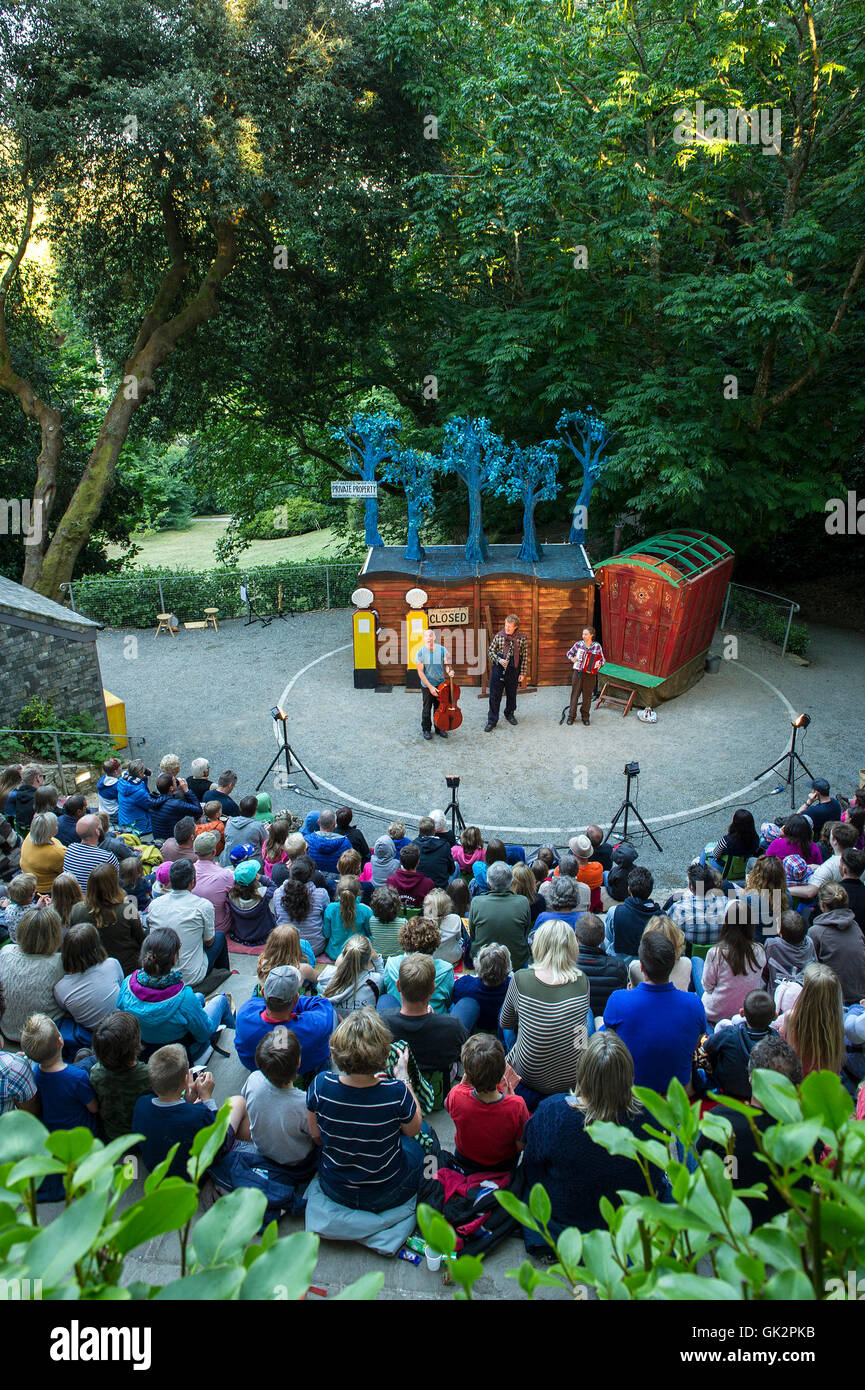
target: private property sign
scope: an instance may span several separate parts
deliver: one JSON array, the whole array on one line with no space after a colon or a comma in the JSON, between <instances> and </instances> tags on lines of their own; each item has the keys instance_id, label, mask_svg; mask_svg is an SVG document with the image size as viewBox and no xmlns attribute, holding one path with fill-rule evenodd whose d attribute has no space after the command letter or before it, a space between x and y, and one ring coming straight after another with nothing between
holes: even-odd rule
<instances>
[{"instance_id":1,"label":"private property sign","mask_svg":"<svg viewBox=\"0 0 865 1390\"><path fill-rule=\"evenodd\" d=\"M357 481L355 482L331 482L331 499L344 498L377 498L378 483L374 482Z\"/></svg>"}]
</instances>

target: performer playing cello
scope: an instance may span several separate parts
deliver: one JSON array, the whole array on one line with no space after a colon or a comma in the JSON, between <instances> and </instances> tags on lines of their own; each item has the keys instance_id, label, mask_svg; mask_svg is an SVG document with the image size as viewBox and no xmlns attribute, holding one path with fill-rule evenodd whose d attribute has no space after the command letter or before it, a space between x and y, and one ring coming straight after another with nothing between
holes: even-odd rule
<instances>
[{"instance_id":1,"label":"performer playing cello","mask_svg":"<svg viewBox=\"0 0 865 1390\"><path fill-rule=\"evenodd\" d=\"M581 722L585 725L589 725L590 704L596 681L597 672L604 663L605 659L601 645L596 641L594 627L587 627L583 629L581 641L573 645L567 653L567 658L573 666L572 686L569 713L567 721L568 725L574 724L581 693L582 697Z\"/></svg>"},{"instance_id":2,"label":"performer playing cello","mask_svg":"<svg viewBox=\"0 0 865 1390\"><path fill-rule=\"evenodd\" d=\"M450 657L445 647L435 641L434 629L428 628L424 634L423 644L418 650L416 668L423 687L422 730L424 739L428 740L432 739L432 714L438 705L438 688L446 679L446 668L450 663ZM438 737L447 738L447 732L436 727L435 732Z\"/></svg>"}]
</instances>

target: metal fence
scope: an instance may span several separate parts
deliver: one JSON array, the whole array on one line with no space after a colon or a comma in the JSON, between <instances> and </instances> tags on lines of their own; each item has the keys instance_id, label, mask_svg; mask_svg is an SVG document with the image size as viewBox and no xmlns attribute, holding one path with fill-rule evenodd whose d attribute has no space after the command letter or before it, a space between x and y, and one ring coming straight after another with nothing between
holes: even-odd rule
<instances>
[{"instance_id":1,"label":"metal fence","mask_svg":"<svg viewBox=\"0 0 865 1390\"><path fill-rule=\"evenodd\" d=\"M276 565L202 571L185 571L86 577L62 586L74 611L108 626L146 628L155 623L157 613L174 613L181 622L203 618L205 607L215 607L222 618L244 617L248 612L241 590L245 590L256 614L284 611L289 613L349 606L362 561L362 557L343 561Z\"/></svg>"},{"instance_id":2,"label":"metal fence","mask_svg":"<svg viewBox=\"0 0 865 1390\"><path fill-rule=\"evenodd\" d=\"M145 740L127 733L125 739L118 734L60 729L0 728L0 766L31 762L45 767L60 792L66 795L77 789L89 793L95 789L96 781L91 770L110 756L124 752L124 763L139 756Z\"/></svg>"},{"instance_id":3,"label":"metal fence","mask_svg":"<svg viewBox=\"0 0 865 1390\"><path fill-rule=\"evenodd\" d=\"M788 598L748 586L730 583L727 588L720 624L722 630L734 625L751 631L781 646L781 655L785 655L788 649L800 655L804 654L810 638L804 624L793 625L793 616L801 610L799 604ZM748 595L759 596L752 599Z\"/></svg>"}]
</instances>

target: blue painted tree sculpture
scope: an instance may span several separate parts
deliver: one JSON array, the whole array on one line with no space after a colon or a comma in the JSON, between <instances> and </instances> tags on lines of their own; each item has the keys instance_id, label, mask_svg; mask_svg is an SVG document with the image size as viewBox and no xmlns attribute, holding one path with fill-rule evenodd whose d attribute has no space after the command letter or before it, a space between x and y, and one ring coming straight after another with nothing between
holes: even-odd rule
<instances>
[{"instance_id":1,"label":"blue painted tree sculpture","mask_svg":"<svg viewBox=\"0 0 865 1390\"><path fill-rule=\"evenodd\" d=\"M396 435L401 430L401 421L382 412L368 415L353 414L351 426L333 430L332 437L345 443L348 450L347 467L367 482L375 481L377 467L387 459L392 458L398 447ZM379 548L384 545L378 529L378 502L376 497L365 498L365 545Z\"/></svg>"},{"instance_id":2,"label":"blue painted tree sculpture","mask_svg":"<svg viewBox=\"0 0 865 1390\"><path fill-rule=\"evenodd\" d=\"M606 452L613 435L606 424L590 409L586 411L563 412L556 425L563 443L569 447L581 466L583 473L583 482L573 513L572 524L568 539L573 544L584 544L586 537L586 519L593 486L603 470Z\"/></svg>"},{"instance_id":3,"label":"blue painted tree sculpture","mask_svg":"<svg viewBox=\"0 0 865 1390\"><path fill-rule=\"evenodd\" d=\"M499 475L495 491L512 502L521 501L523 505L523 540L517 559L535 563L541 558L535 532L534 513L538 502L554 499L560 487L556 479L559 441L548 440L524 449L517 444L513 445Z\"/></svg>"},{"instance_id":4,"label":"blue painted tree sculpture","mask_svg":"<svg viewBox=\"0 0 865 1390\"><path fill-rule=\"evenodd\" d=\"M385 464L383 475L385 481L403 488L406 496L408 512L408 527L405 557L408 561L419 562L423 559L423 548L420 543L419 532L425 515L431 511L433 506L433 480L437 462L434 456L424 451L406 448L391 456Z\"/></svg>"},{"instance_id":5,"label":"blue painted tree sculpture","mask_svg":"<svg viewBox=\"0 0 865 1390\"><path fill-rule=\"evenodd\" d=\"M469 497L469 529L464 558L471 564L480 563L487 559L488 547L482 526L481 495L484 490L488 490L499 475L504 464L505 448L503 439L492 430L489 420L485 418L455 417L447 421L444 429L441 466L443 471L455 473L466 485Z\"/></svg>"}]
</instances>

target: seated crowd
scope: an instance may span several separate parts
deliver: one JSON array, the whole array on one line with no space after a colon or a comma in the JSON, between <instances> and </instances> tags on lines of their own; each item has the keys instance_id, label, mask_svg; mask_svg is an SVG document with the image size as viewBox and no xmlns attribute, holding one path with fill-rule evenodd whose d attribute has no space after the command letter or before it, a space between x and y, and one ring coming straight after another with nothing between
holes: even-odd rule
<instances>
[{"instance_id":1,"label":"seated crowd","mask_svg":"<svg viewBox=\"0 0 865 1390\"><path fill-rule=\"evenodd\" d=\"M666 1092L672 1078L731 1120L738 1137L742 1186L761 1178L752 1131L724 1099L749 1100L754 1068L775 1069L796 1081L818 1068L837 1072L865 1115L865 793L855 792L844 808L819 778L798 812L758 826L746 808L686 866L679 888L662 894L631 844L608 845L597 825L532 855L468 826L457 839L439 810L420 817L415 838L397 821L370 845L347 807L312 810L301 826L262 795L235 796L237 776L225 771L212 786L207 760L196 759L186 780L174 755L165 756L156 779L141 762L106 761L92 808L80 793L62 799L35 765L6 769L0 780L0 1111L28 1108L51 1129L85 1125L106 1140L139 1132L142 1162L151 1170L178 1144L170 1172L182 1175L194 1136L216 1113L214 1077L204 1066L229 1033L248 1079L230 1102L229 1132L209 1173L213 1196L243 1182L253 1162L281 1192L304 1193L324 1233L413 1204L434 1170L454 1173L453 1183L542 1181L552 1199L552 1230L598 1225L600 1198L641 1182L634 1164L595 1145L585 1127L597 1119L640 1128L634 1085ZM239 1008L226 991L232 952L257 956L255 990ZM453 1151L444 1149L429 1116L445 1108L454 1124ZM758 1220L781 1210L772 1196L750 1204ZM41 1197L58 1195L46 1178ZM657 1192L672 1200L659 1173Z\"/></svg>"}]
</instances>

